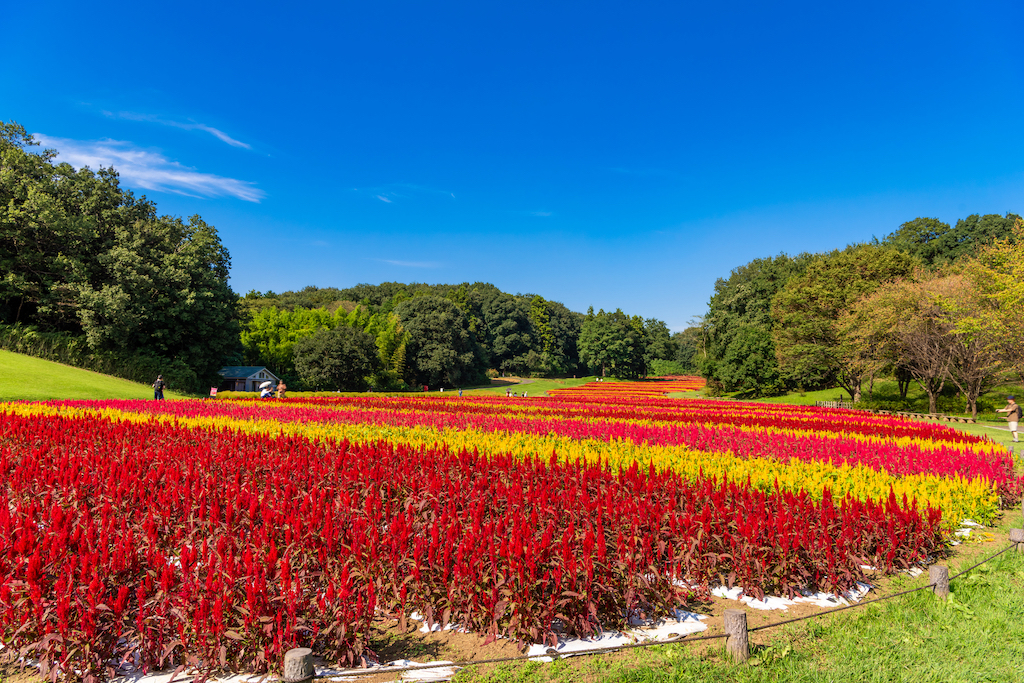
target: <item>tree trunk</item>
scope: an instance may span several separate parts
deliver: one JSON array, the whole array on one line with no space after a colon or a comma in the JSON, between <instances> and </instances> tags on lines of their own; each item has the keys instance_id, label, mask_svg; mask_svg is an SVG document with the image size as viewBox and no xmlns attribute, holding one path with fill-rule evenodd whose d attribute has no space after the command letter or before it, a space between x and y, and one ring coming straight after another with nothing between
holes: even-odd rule
<instances>
[{"instance_id":1,"label":"tree trunk","mask_svg":"<svg viewBox=\"0 0 1024 683\"><path fill-rule=\"evenodd\" d=\"M922 379L917 379L919 386L927 393L929 400L929 413L937 413L937 398L940 394L945 384L945 377L940 378L934 377L929 377Z\"/></svg>"},{"instance_id":2,"label":"tree trunk","mask_svg":"<svg viewBox=\"0 0 1024 683\"><path fill-rule=\"evenodd\" d=\"M977 419L977 415L978 411L977 407L977 403L983 388L984 380L979 379L978 381L972 382L969 384L965 393L967 400L968 410L971 414L972 419Z\"/></svg>"},{"instance_id":3,"label":"tree trunk","mask_svg":"<svg viewBox=\"0 0 1024 683\"><path fill-rule=\"evenodd\" d=\"M913 379L913 375L904 369L898 367L895 374L898 384L899 395L901 400L906 400L910 384Z\"/></svg>"}]
</instances>

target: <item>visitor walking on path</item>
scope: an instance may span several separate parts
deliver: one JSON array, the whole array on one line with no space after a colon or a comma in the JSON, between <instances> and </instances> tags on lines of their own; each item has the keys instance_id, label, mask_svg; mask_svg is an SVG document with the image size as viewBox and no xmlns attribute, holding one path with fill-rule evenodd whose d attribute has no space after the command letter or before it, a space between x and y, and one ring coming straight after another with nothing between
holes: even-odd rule
<instances>
[{"instance_id":1,"label":"visitor walking on path","mask_svg":"<svg viewBox=\"0 0 1024 683\"><path fill-rule=\"evenodd\" d=\"M1015 402L1013 395L1007 397L1008 403L1004 408L998 409L995 412L1003 412L1007 413L1006 420L1007 418L1009 430L1012 434L1014 442L1019 442L1018 433L1018 424L1022 416L1022 409L1020 405Z\"/></svg>"},{"instance_id":2,"label":"visitor walking on path","mask_svg":"<svg viewBox=\"0 0 1024 683\"><path fill-rule=\"evenodd\" d=\"M164 389L166 385L163 379L162 374L157 377L156 381L152 384L154 391L154 400L164 400Z\"/></svg>"}]
</instances>

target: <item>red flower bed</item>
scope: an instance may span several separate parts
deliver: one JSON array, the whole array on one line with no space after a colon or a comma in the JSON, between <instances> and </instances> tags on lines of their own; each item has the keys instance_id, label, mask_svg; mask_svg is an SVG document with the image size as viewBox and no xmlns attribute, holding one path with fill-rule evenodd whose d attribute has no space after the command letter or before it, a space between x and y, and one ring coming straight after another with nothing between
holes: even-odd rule
<instances>
[{"instance_id":1,"label":"red flower bed","mask_svg":"<svg viewBox=\"0 0 1024 683\"><path fill-rule=\"evenodd\" d=\"M435 621L455 622L479 633L536 641L552 638L555 619L576 635L623 623L630 612L660 611L705 594L710 583L736 583L753 592L792 592L801 588L848 589L861 577L861 563L892 569L922 561L940 547L939 514L894 499L879 503L757 492L737 483L685 482L673 474L630 469L613 473L594 465L568 464L381 443L326 445L295 437L266 438L222 430L191 430L174 426L2 415L0 427L0 640L49 665L96 675L117 656L137 655L144 666L192 660L201 666L263 671L275 666L286 649L303 644L335 661L353 663L366 655L370 619L377 613L400 616L416 610Z\"/></svg>"}]
</instances>

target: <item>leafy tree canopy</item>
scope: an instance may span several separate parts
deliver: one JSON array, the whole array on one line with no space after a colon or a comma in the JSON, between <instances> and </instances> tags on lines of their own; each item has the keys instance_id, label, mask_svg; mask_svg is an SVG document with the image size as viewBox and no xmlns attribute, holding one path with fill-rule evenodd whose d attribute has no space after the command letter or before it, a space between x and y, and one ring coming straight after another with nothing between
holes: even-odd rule
<instances>
[{"instance_id":1,"label":"leafy tree canopy","mask_svg":"<svg viewBox=\"0 0 1024 683\"><path fill-rule=\"evenodd\" d=\"M638 316L628 316L619 309L611 313L600 310L596 315L591 307L583 321L578 344L581 361L595 372L621 378L632 379L640 377L646 374L645 354L647 350L647 338L643 319Z\"/></svg>"},{"instance_id":2,"label":"leafy tree canopy","mask_svg":"<svg viewBox=\"0 0 1024 683\"><path fill-rule=\"evenodd\" d=\"M876 245L858 245L819 256L809 264L805 273L790 279L773 300L772 316L775 320L774 339L780 369L793 383L806 388L825 386L834 381L847 389L855 400L859 398L860 382L865 369L855 362L855 354L847 339L841 332L840 319L858 299L874 291L882 283L912 274L918 261L905 252Z\"/></svg>"},{"instance_id":3,"label":"leafy tree canopy","mask_svg":"<svg viewBox=\"0 0 1024 683\"><path fill-rule=\"evenodd\" d=\"M294 347L295 369L306 386L314 390L330 390L363 391L369 387L371 377L381 366L374 337L359 329L347 326L339 326L328 329L322 329L296 342Z\"/></svg>"},{"instance_id":4,"label":"leafy tree canopy","mask_svg":"<svg viewBox=\"0 0 1024 683\"><path fill-rule=\"evenodd\" d=\"M709 303L709 309L702 321L704 354L699 360L702 373L708 380L717 383L727 390L745 390L757 394L772 393L782 388L783 378L774 355L772 303L775 296L792 278L805 272L815 256L806 253L793 257L783 254L773 257L756 259L733 270L728 279L719 279L715 285L715 292Z\"/></svg>"},{"instance_id":5,"label":"leafy tree canopy","mask_svg":"<svg viewBox=\"0 0 1024 683\"><path fill-rule=\"evenodd\" d=\"M976 254L984 247L1000 239L1007 239L1012 242L1014 238L1013 226L1020 216L1008 212L1004 217L997 214L978 215L974 214L959 220L953 228L938 219L920 217L905 223L883 240L881 244L902 250L916 257L928 267L951 263Z\"/></svg>"},{"instance_id":6,"label":"leafy tree canopy","mask_svg":"<svg viewBox=\"0 0 1024 683\"><path fill-rule=\"evenodd\" d=\"M466 384L483 383L487 380L485 372L487 368L483 350L469 330L468 322L462 311L448 299L427 294L401 302L394 311L409 334L406 356L406 380L414 386L422 385L455 387Z\"/></svg>"},{"instance_id":7,"label":"leafy tree canopy","mask_svg":"<svg viewBox=\"0 0 1024 683\"><path fill-rule=\"evenodd\" d=\"M0 323L25 323L44 331L84 335L93 351L155 357L192 368L197 386L177 388L195 390L213 380L225 356L235 351L238 343L236 297L228 285L230 258L215 229L196 215L188 220L157 215L155 204L120 187L114 168L76 170L67 163L56 163L54 150L35 151L36 144L19 124L0 122Z\"/></svg>"}]
</instances>

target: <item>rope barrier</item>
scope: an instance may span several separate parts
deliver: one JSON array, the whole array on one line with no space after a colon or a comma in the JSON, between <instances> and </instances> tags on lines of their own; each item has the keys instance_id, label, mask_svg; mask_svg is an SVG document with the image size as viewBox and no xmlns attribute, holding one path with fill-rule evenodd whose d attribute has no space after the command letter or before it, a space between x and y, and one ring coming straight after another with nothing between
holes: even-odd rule
<instances>
[{"instance_id":1,"label":"rope barrier","mask_svg":"<svg viewBox=\"0 0 1024 683\"><path fill-rule=\"evenodd\" d=\"M1009 544L1007 547L988 558L977 563L953 576L950 577L950 581L960 577L972 570L993 559L1014 548L1017 544Z\"/></svg>"},{"instance_id":2,"label":"rope barrier","mask_svg":"<svg viewBox=\"0 0 1024 683\"><path fill-rule=\"evenodd\" d=\"M339 672L315 674L312 679L332 678L341 676L386 674L429 669L452 668L463 668L477 665L532 660L547 657L558 659L568 656L589 655L615 651L683 643L692 643L728 638L726 633L690 638L684 635L669 640L647 641L576 651L569 653L560 653L551 648L543 654L525 655L448 663L444 664L420 664L401 667L381 666L357 670L346 670ZM855 603L796 618L747 629L748 632L756 632L827 615L892 599L936 587L935 582L926 585L873 599L859 601ZM1014 548L1017 544L1010 544L1005 548L950 577L950 581L960 577Z\"/></svg>"}]
</instances>

